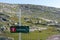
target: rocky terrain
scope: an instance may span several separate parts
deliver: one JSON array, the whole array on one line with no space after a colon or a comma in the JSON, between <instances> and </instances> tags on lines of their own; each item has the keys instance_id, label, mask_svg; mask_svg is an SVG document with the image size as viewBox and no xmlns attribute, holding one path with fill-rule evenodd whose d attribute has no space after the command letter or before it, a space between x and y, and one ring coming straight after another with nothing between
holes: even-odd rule
<instances>
[{"instance_id":1,"label":"rocky terrain","mask_svg":"<svg viewBox=\"0 0 60 40\"><path fill-rule=\"evenodd\" d=\"M36 17L34 16L38 17L42 17L47 19L56 20L60 22L59 19L60 21L60 8L49 7L47 6L38 5L26 4L12 4L4 3L0 3L0 13L2 13L11 17L12 16L16 16L16 14L18 14L19 11L20 13L19 9L20 11L20 8L22 13L20 14L24 16L28 15L26 16L31 15L32 17Z\"/></svg>"},{"instance_id":2,"label":"rocky terrain","mask_svg":"<svg viewBox=\"0 0 60 40\"><path fill-rule=\"evenodd\" d=\"M55 26L50 26L48 25L48 26L44 24L47 21L49 21L47 24L49 23L52 23L53 25L55 25L56 23L60 22L60 8L55 8L55 7L48 7L48 6L43 6L43 5L33 5L33 4L9 4L9 3L0 3L0 29L1 29L1 27L6 27L6 28L9 28L10 26L18 23L18 16L19 14L18 13L21 13L21 21L22 23L21 24L23 24L23 25L28 25L32 27L35 26L35 27L43 27L44 28L44 27L48 27L48 29L47 30L43 30L43 31L36 31L36 32L32 32L27 35L27 34L22 34L22 40L26 40L27 39L27 40L31 40L32 39L33 40L34 39L34 40L37 40L37 38L38 38L38 40L41 39L41 40L45 40L49 36L54 34L59 34L60 33L60 30L58 30L55 28ZM13 33L7 32L6 30L4 34L2 34L3 37L4 35L10 37L14 38L14 40L18 40L18 34L12 34ZM59 27L60 27L60 23L59 23ZM31 39L29 38L30 35ZM32 37L32 35L35 35ZM38 36L41 38L38 38ZM52 21L52 22L49 22ZM40 19L40 18L42 18ZM42 19L42 21L41 20ZM55 21L57 21L55 22ZM36 33L34 34L34 33ZM45 20L45 21L44 21ZM38 29L38 28L37 28ZM40 29L39 29L40 30ZM0 30L1 31L1 30ZM0 34L1 35L1 34ZM40 36L39 36L40 35Z\"/></svg>"}]
</instances>

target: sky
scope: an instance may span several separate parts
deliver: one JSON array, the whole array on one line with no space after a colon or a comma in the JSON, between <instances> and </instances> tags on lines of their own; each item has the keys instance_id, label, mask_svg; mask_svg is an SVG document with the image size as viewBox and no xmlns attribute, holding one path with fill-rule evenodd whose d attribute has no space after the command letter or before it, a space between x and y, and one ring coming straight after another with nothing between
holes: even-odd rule
<instances>
[{"instance_id":1,"label":"sky","mask_svg":"<svg viewBox=\"0 0 60 40\"><path fill-rule=\"evenodd\" d=\"M60 8L60 0L0 0L1 3L5 3L16 4L28 4L41 5L48 6Z\"/></svg>"}]
</instances>

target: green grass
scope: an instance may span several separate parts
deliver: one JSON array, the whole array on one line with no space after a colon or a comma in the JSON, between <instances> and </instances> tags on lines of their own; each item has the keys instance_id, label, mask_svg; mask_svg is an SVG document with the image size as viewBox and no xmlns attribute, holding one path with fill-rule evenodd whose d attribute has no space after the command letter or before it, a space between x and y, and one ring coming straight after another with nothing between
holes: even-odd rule
<instances>
[{"instance_id":1,"label":"green grass","mask_svg":"<svg viewBox=\"0 0 60 40\"><path fill-rule=\"evenodd\" d=\"M18 33L14 33L7 32L0 34L0 36L4 36L14 38L14 40L18 40L19 37Z\"/></svg>"},{"instance_id":2,"label":"green grass","mask_svg":"<svg viewBox=\"0 0 60 40\"><path fill-rule=\"evenodd\" d=\"M50 36L56 34L60 34L60 32L57 31L55 27L51 26L47 26L38 24L38 25L35 26L40 27L48 27L48 29L41 32L37 31L32 32L28 33L22 33L22 40L45 40ZM23 25L32 25L32 26L36 24L34 24L25 22L23 18L25 17L22 17L22 21ZM46 22L42 20L42 23L44 23ZM34 21L36 19L33 19L33 23ZM30 16L30 18L31 18L31 17Z\"/></svg>"},{"instance_id":3,"label":"green grass","mask_svg":"<svg viewBox=\"0 0 60 40\"><path fill-rule=\"evenodd\" d=\"M49 28L50 29L45 30L41 32L37 31L28 33L23 34L25 33L22 33L22 40L45 40L50 36L57 34L60 34L59 32Z\"/></svg>"},{"instance_id":4,"label":"green grass","mask_svg":"<svg viewBox=\"0 0 60 40\"><path fill-rule=\"evenodd\" d=\"M37 31L26 33L22 33L21 37L22 35L21 39L22 37L22 40L45 40L50 36L56 34L60 34L60 32L56 31L54 27L50 27L49 25L48 29L41 32ZM7 32L3 34L0 34L0 36L5 36L14 38L14 40L18 40L19 36L18 33L11 33ZM24 25L28 25L28 26L32 25L32 26L36 24L34 24L25 22L24 19L24 15L21 19L22 24ZM12 19L11 17L11 20L15 20L17 23L18 19L17 17L13 17ZM46 27L48 26L37 24L39 25L35 25L38 27ZM33 18L32 19L34 23L34 20L37 20ZM26 16L30 18L32 17L30 16ZM2 25L3 23L0 22ZM45 23L45 21L42 22ZM6 24L5 22L4 24Z\"/></svg>"}]
</instances>

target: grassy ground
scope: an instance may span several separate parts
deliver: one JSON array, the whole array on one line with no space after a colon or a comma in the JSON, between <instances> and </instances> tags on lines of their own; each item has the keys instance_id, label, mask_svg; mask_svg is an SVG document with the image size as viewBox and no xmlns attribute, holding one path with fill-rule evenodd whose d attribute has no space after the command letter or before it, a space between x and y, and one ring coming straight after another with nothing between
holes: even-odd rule
<instances>
[{"instance_id":1,"label":"grassy ground","mask_svg":"<svg viewBox=\"0 0 60 40\"><path fill-rule=\"evenodd\" d=\"M60 34L60 32L59 32L54 28L56 27L53 27L49 26L47 30L41 31L42 32L37 31L26 33L22 33L21 36L22 40L45 40L50 36L56 34ZM3 34L0 34L0 36L5 36L14 38L14 40L18 40L19 36L18 33L11 33L7 32ZM21 21L23 25L28 25L28 26L32 25L32 26L36 24L26 23L23 18L24 17L20 18L23 19ZM35 25L38 27L46 27L48 26L40 25ZM19 21L17 19L17 18L11 18L11 20ZM30 15L29 18L31 18ZM34 18L33 21L35 20ZM2 24L2 23L1 22L1 24ZM5 23L4 22L4 24L5 24Z\"/></svg>"},{"instance_id":2,"label":"grassy ground","mask_svg":"<svg viewBox=\"0 0 60 40\"><path fill-rule=\"evenodd\" d=\"M50 36L56 34L60 34L59 32L49 28L50 29L45 30L40 32L38 31L27 33L23 34L25 33L22 33L22 40L45 40Z\"/></svg>"},{"instance_id":3,"label":"grassy ground","mask_svg":"<svg viewBox=\"0 0 60 40\"><path fill-rule=\"evenodd\" d=\"M40 31L42 32L37 31L26 33L22 33L22 40L45 40L50 36L57 34L60 34L60 32L57 31L55 27L51 26L39 25L41 24L35 26L40 27L48 27L48 29L46 30ZM36 24L26 23L23 18L22 16L22 24L25 25L32 25L32 26ZM33 20L35 20L34 18ZM30 18L31 18L31 17L30 16ZM44 22L43 21L43 23L44 23Z\"/></svg>"},{"instance_id":4,"label":"grassy ground","mask_svg":"<svg viewBox=\"0 0 60 40\"><path fill-rule=\"evenodd\" d=\"M14 40L18 40L19 37L18 33L14 33L7 32L0 34L0 36L4 36L14 38Z\"/></svg>"}]
</instances>

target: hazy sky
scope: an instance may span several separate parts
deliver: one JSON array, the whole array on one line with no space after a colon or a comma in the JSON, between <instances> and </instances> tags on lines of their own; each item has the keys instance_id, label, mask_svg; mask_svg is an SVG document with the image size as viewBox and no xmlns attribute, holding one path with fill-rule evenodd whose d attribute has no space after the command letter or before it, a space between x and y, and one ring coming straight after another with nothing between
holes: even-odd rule
<instances>
[{"instance_id":1,"label":"hazy sky","mask_svg":"<svg viewBox=\"0 0 60 40\"><path fill-rule=\"evenodd\" d=\"M60 0L0 0L0 2L7 3L18 4L31 4L42 5L55 7L59 7L60 9Z\"/></svg>"}]
</instances>

